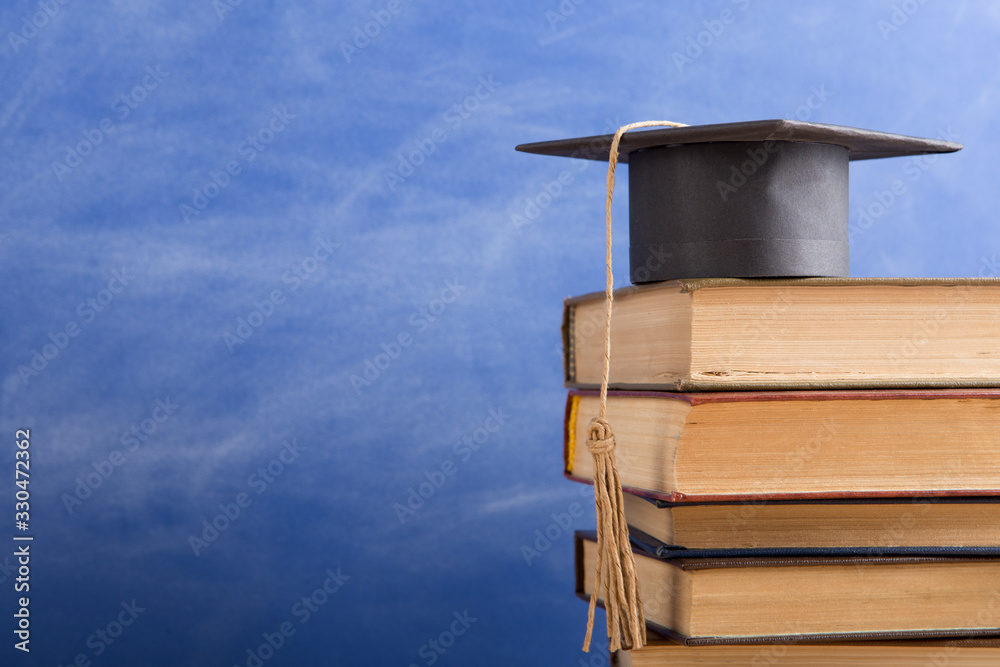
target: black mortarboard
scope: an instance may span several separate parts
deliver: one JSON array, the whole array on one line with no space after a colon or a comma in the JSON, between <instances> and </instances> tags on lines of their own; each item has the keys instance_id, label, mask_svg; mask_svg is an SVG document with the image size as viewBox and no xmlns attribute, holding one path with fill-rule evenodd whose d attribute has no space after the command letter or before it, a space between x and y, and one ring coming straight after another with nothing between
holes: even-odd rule
<instances>
[{"instance_id":1,"label":"black mortarboard","mask_svg":"<svg viewBox=\"0 0 1000 667\"><path fill-rule=\"evenodd\" d=\"M619 144L619 162L629 162L630 274L633 283L685 278L726 277L744 278L773 277L849 276L848 209L848 161L958 151L962 144L852 128L788 120L767 120L637 131L624 134ZM523 152L608 161L613 134L519 145L516 149Z\"/></svg>"}]
</instances>

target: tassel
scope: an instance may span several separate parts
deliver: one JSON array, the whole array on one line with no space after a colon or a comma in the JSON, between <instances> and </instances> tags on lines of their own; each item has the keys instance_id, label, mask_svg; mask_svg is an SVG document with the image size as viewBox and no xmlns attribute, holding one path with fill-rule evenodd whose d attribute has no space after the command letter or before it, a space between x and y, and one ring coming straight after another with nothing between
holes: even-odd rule
<instances>
[{"instance_id":1,"label":"tassel","mask_svg":"<svg viewBox=\"0 0 1000 667\"><path fill-rule=\"evenodd\" d=\"M590 601L587 630L583 650L588 652L592 633L594 612L598 595L601 589L605 590L605 606L607 613L607 628L611 651L639 648L646 644L646 633L643 606L639 590L624 511L621 485L614 457L615 439L607 420L596 418L590 423L587 445L594 458L595 469L594 478L595 500L597 516L597 559L596 578Z\"/></svg>"},{"instance_id":2,"label":"tassel","mask_svg":"<svg viewBox=\"0 0 1000 667\"><path fill-rule=\"evenodd\" d=\"M630 650L644 646L646 642L645 619L624 512L622 490L614 455L615 439L611 426L606 419L607 395L610 374L611 320L613 300L612 245L612 223L611 210L620 137L628 130L640 127L662 126L681 127L685 125L668 121L644 121L623 126L616 131L610 147L607 181L606 214L606 241L605 344L600 413L589 425L587 445L594 459L594 482L597 523L597 559L595 577L588 613L588 620L583 650L589 651L597 599L603 587L604 593L610 651Z\"/></svg>"}]
</instances>

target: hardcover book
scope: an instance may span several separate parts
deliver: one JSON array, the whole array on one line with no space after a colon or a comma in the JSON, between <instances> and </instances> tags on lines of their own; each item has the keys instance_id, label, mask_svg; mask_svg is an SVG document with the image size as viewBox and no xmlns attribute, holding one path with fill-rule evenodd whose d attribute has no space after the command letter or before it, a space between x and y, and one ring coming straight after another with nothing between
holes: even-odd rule
<instances>
[{"instance_id":1,"label":"hardcover book","mask_svg":"<svg viewBox=\"0 0 1000 667\"><path fill-rule=\"evenodd\" d=\"M608 420L615 426L615 456L622 485L628 491L670 502L695 502L789 500L821 500L839 498L941 496L1000 496L1000 429L996 418L1000 407L1000 390L931 390L678 393L656 392L636 393L610 392L607 404ZM593 458L585 446L589 421L599 413L600 400L595 391L569 393L566 412L564 454L566 476L581 482L593 480Z\"/></svg>"},{"instance_id":2,"label":"hardcover book","mask_svg":"<svg viewBox=\"0 0 1000 667\"><path fill-rule=\"evenodd\" d=\"M661 555L682 549L703 551L737 549L788 553L796 549L825 550L827 554L878 555L917 552L928 553L1000 552L1000 498L963 498L857 499L841 501L712 503L663 503L625 492L624 511L632 536L654 553Z\"/></svg>"},{"instance_id":3,"label":"hardcover book","mask_svg":"<svg viewBox=\"0 0 1000 667\"><path fill-rule=\"evenodd\" d=\"M610 386L614 388L690 391L912 387L1000 387L1000 279L941 279L815 278L771 280L714 279L673 281L616 290L612 321ZM603 365L604 295L600 292L565 301L563 330L566 385L575 388L599 388Z\"/></svg>"},{"instance_id":4,"label":"hardcover book","mask_svg":"<svg viewBox=\"0 0 1000 667\"><path fill-rule=\"evenodd\" d=\"M640 649L614 652L610 663L617 667L689 667L709 665L726 665L838 667L910 667L915 665L927 667L994 667L1000 663L1000 640L995 638L952 640L910 640L828 644L773 644L688 646L668 638L651 638L650 643Z\"/></svg>"},{"instance_id":5,"label":"hardcover book","mask_svg":"<svg viewBox=\"0 0 1000 667\"><path fill-rule=\"evenodd\" d=\"M967 637L1000 634L1000 557L854 557L836 558L805 556L790 558L655 558L638 550L635 559L638 581L648 624L687 645L763 643L810 641L855 641L877 639ZM587 600L590 596L597 551L594 533L576 533L576 566L577 594Z\"/></svg>"}]
</instances>

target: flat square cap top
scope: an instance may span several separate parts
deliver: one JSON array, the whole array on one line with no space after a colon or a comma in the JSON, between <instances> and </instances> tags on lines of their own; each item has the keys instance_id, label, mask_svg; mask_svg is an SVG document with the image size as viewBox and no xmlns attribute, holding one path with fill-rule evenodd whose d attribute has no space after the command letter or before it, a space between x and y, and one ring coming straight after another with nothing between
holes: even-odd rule
<instances>
[{"instance_id":1,"label":"flat square cap top","mask_svg":"<svg viewBox=\"0 0 1000 667\"><path fill-rule=\"evenodd\" d=\"M958 143L847 127L789 120L752 121L625 132L619 144L619 162L628 162L628 154L642 149L700 143L782 141L839 145L849 149L849 160L860 160L959 151L963 146ZM517 146L516 150L528 153L608 161L613 134L524 144Z\"/></svg>"}]
</instances>

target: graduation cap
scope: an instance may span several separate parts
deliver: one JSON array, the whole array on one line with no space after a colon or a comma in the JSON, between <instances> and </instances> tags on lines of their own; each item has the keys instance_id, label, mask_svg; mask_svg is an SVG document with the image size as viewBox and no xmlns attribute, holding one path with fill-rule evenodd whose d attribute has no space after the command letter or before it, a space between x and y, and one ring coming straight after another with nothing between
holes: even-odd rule
<instances>
[{"instance_id":1,"label":"graduation cap","mask_svg":"<svg viewBox=\"0 0 1000 667\"><path fill-rule=\"evenodd\" d=\"M849 276L848 205L848 161L958 151L962 144L846 127L789 120L766 120L637 131L622 135L618 160L629 164L630 273L633 284L682 278L731 277L735 278ZM518 145L515 149L528 153L608 161L613 134Z\"/></svg>"}]
</instances>

